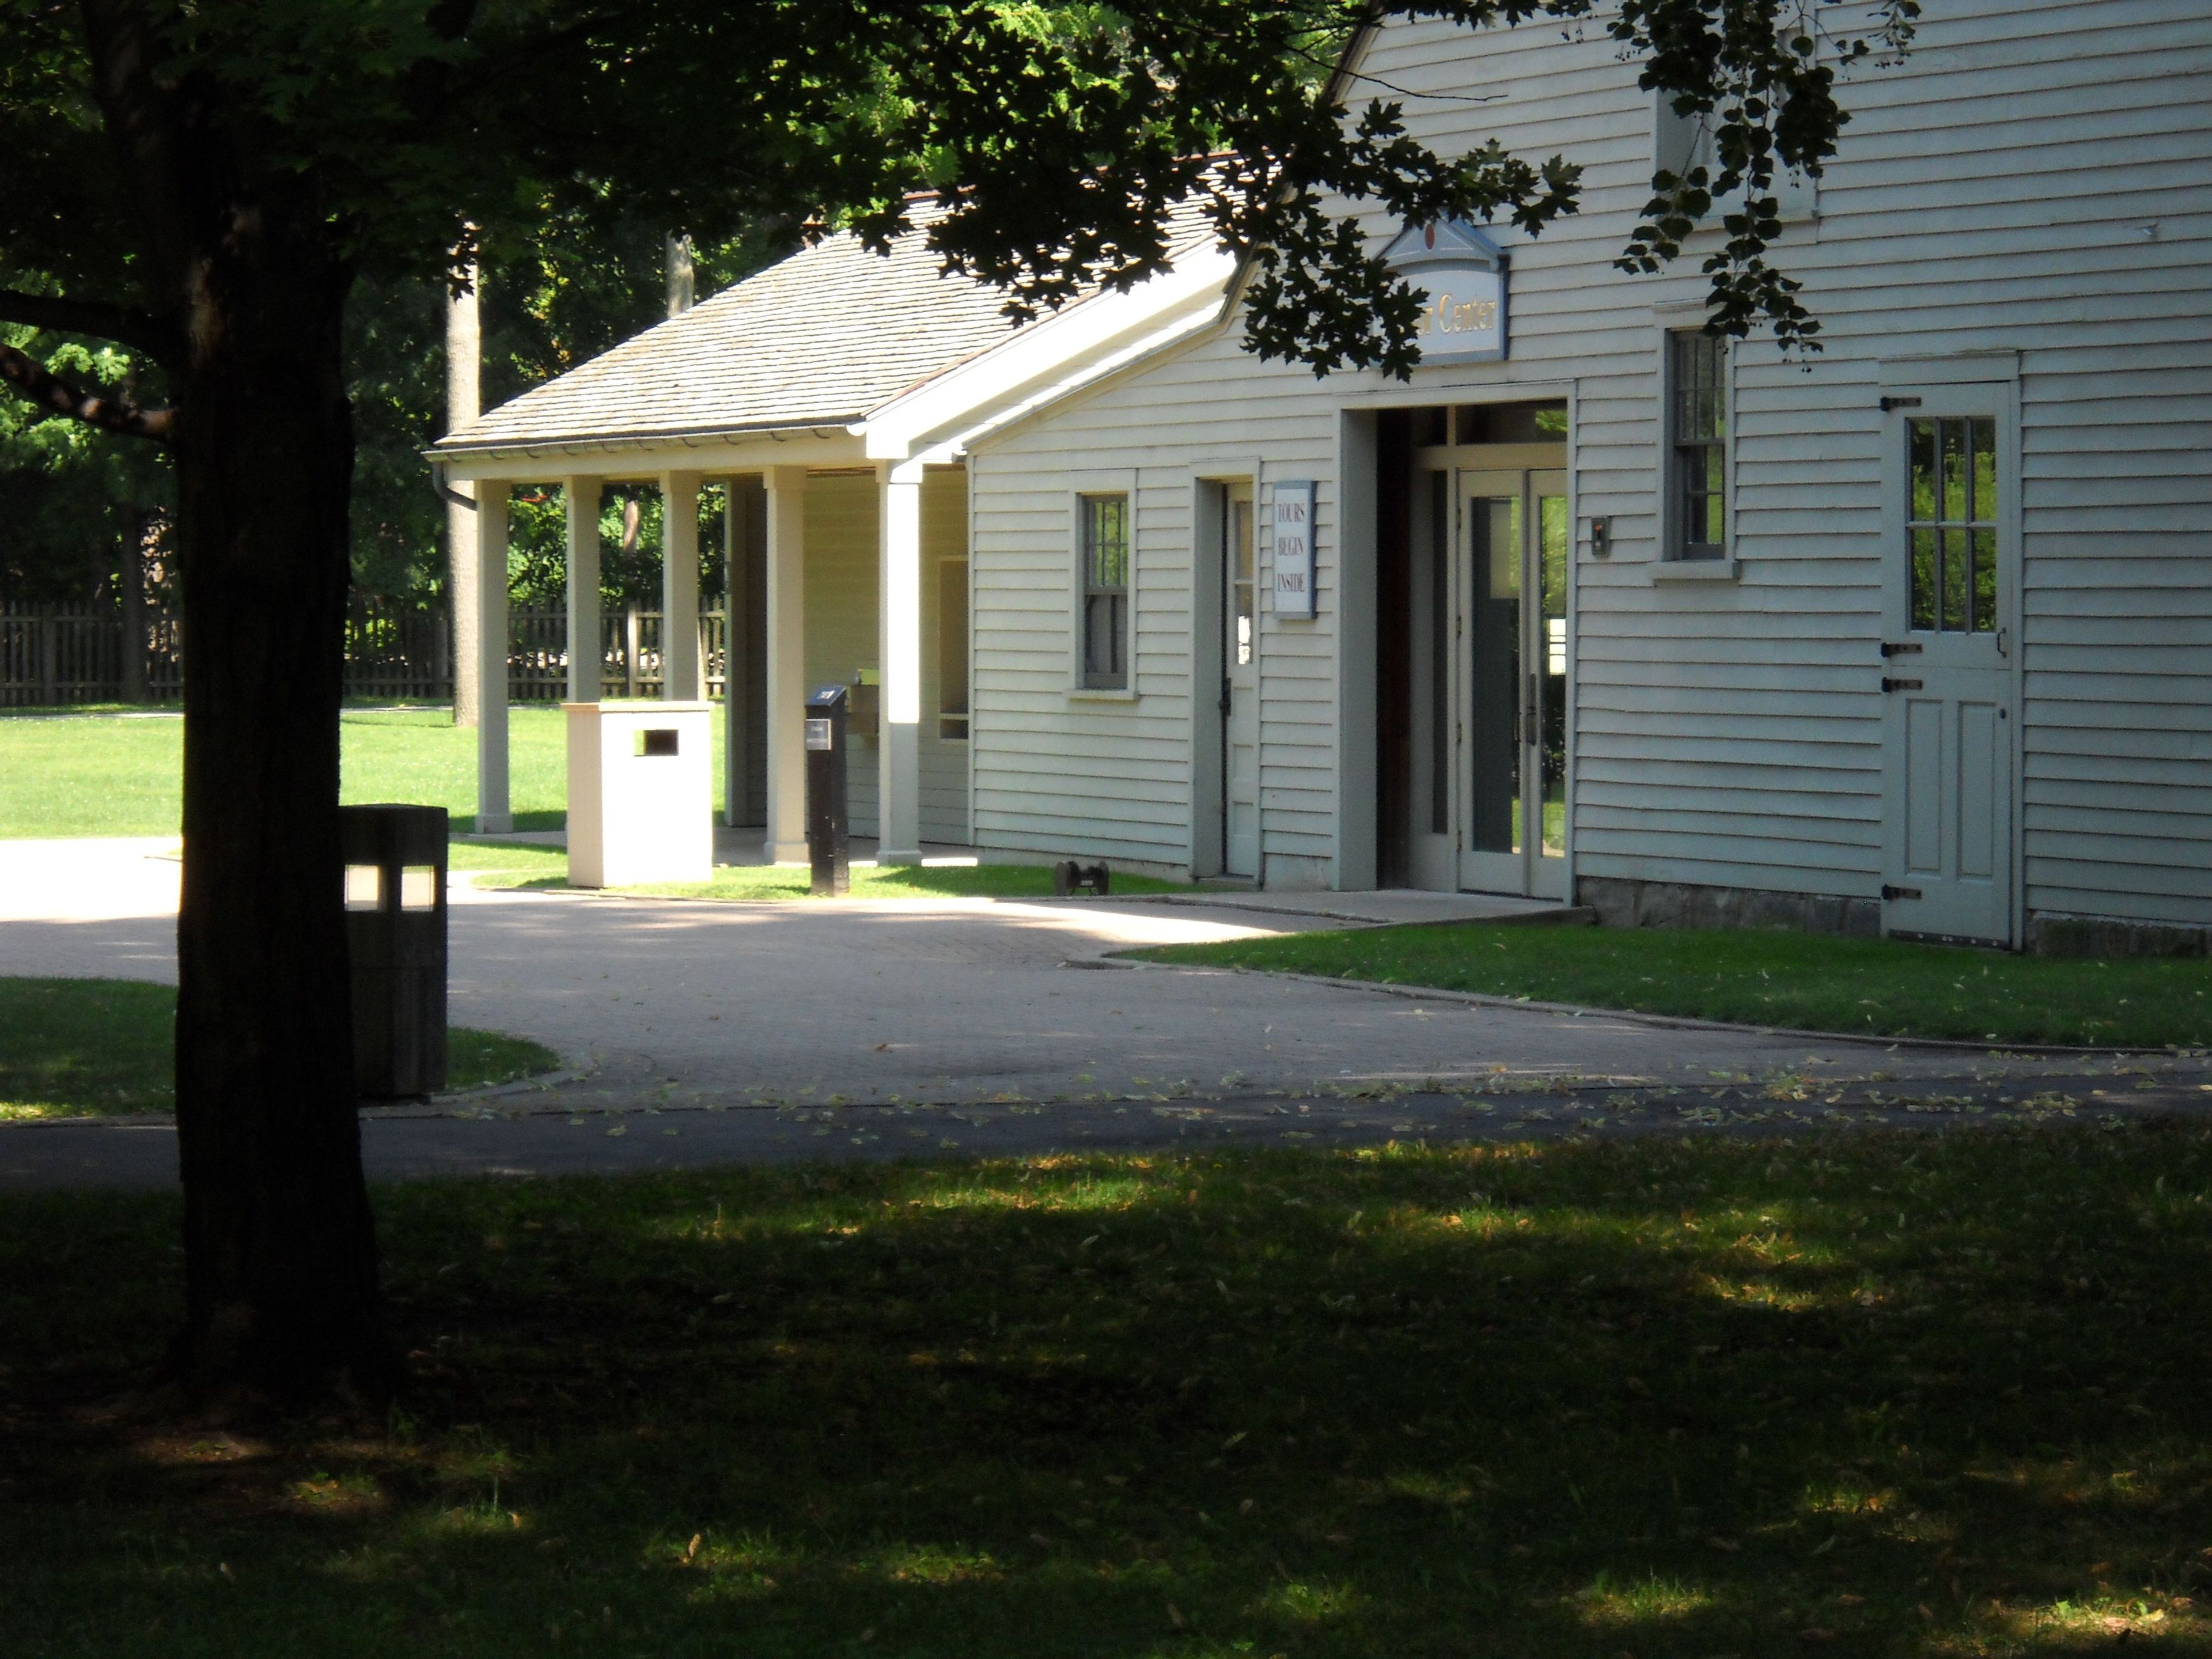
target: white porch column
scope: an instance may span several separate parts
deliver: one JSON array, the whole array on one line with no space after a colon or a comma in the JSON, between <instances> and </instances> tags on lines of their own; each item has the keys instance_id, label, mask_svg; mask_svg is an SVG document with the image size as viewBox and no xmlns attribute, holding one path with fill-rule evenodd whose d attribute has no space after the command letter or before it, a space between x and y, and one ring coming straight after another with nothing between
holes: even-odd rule
<instances>
[{"instance_id":1,"label":"white porch column","mask_svg":"<svg viewBox=\"0 0 2212 1659\"><path fill-rule=\"evenodd\" d=\"M459 665L473 680L477 721L478 802L475 829L478 834L504 834L512 830L508 750L508 609L507 553L510 485L504 480L483 480L475 484L477 507L473 514L476 611L473 620L474 661Z\"/></svg>"},{"instance_id":2,"label":"white porch column","mask_svg":"<svg viewBox=\"0 0 2212 1659\"><path fill-rule=\"evenodd\" d=\"M921 856L919 820L919 750L921 657L921 489L924 469L919 459L897 464L880 463L879 651L882 677L879 751L879 862L919 862Z\"/></svg>"},{"instance_id":3,"label":"white porch column","mask_svg":"<svg viewBox=\"0 0 2212 1659\"><path fill-rule=\"evenodd\" d=\"M600 556L599 519L601 491L600 480L592 477L571 477L563 481L566 511L567 649L568 669L568 702L600 702L602 652L599 601Z\"/></svg>"},{"instance_id":4,"label":"white porch column","mask_svg":"<svg viewBox=\"0 0 2212 1659\"><path fill-rule=\"evenodd\" d=\"M805 862L804 711L807 692L805 681L804 567L805 468L777 466L766 471L766 716L767 831L763 852L772 863Z\"/></svg>"},{"instance_id":5,"label":"white porch column","mask_svg":"<svg viewBox=\"0 0 2212 1659\"><path fill-rule=\"evenodd\" d=\"M698 502L702 476L695 471L663 473L663 614L661 643L664 698L673 701L700 702L705 694L701 670L698 615Z\"/></svg>"}]
</instances>

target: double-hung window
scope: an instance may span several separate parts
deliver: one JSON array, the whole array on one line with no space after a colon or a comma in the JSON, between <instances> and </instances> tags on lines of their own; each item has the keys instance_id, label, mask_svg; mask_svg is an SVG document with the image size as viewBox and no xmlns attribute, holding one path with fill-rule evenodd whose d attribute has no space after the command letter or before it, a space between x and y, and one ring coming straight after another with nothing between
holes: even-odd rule
<instances>
[{"instance_id":1,"label":"double-hung window","mask_svg":"<svg viewBox=\"0 0 2212 1659\"><path fill-rule=\"evenodd\" d=\"M1082 574L1081 623L1081 684L1086 690L1125 690L1129 689L1130 574L1131 571L1129 497L1126 493L1085 495L1079 497Z\"/></svg>"},{"instance_id":2,"label":"double-hung window","mask_svg":"<svg viewBox=\"0 0 2212 1659\"><path fill-rule=\"evenodd\" d=\"M1728 382L1728 341L1698 331L1672 331L1667 337L1667 538L1668 556L1683 560L1721 559L1727 556Z\"/></svg>"}]
</instances>

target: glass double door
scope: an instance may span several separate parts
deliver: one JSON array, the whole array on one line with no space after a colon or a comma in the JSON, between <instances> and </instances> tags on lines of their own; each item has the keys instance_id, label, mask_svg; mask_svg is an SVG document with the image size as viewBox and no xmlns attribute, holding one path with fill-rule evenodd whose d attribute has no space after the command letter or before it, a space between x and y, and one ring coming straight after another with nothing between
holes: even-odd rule
<instances>
[{"instance_id":1,"label":"glass double door","mask_svg":"<svg viewBox=\"0 0 2212 1659\"><path fill-rule=\"evenodd\" d=\"M1449 727L1455 885L1463 890L1565 899L1568 571L1571 538L1564 472L1462 471L1454 475L1448 578L1454 649L1436 653L1444 659L1450 718L1436 721L1437 738Z\"/></svg>"}]
</instances>

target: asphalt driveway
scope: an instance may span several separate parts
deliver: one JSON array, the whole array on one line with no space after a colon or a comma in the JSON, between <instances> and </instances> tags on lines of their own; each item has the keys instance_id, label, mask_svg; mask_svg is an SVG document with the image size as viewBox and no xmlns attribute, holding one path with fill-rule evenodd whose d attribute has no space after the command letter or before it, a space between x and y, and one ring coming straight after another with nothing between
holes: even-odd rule
<instances>
[{"instance_id":1,"label":"asphalt driveway","mask_svg":"<svg viewBox=\"0 0 2212 1659\"><path fill-rule=\"evenodd\" d=\"M1882 1107L1892 1097L2015 1099L2059 1085L2115 1092L2144 1066L2091 1057L2034 1057L1781 1035L1388 992L1238 972L1115 966L1110 955L1128 946L1346 924L1328 916L1132 900L1021 902L953 899L731 904L456 890L452 908L452 1019L536 1038L563 1056L564 1073L536 1086L366 1120L370 1163L385 1172L634 1165L649 1130L654 1162L1155 1142L1193 1133L1268 1134L1475 1132L1484 1115L1454 1103L1540 1092L1618 1124L1606 1101L1757 1100ZM172 978L175 864L168 843L0 842L0 973ZM173 1178L173 1144L164 1124L0 1125L0 1185L146 1183ZM2159 1092L2193 1090L2196 1061L2154 1063Z\"/></svg>"}]
</instances>

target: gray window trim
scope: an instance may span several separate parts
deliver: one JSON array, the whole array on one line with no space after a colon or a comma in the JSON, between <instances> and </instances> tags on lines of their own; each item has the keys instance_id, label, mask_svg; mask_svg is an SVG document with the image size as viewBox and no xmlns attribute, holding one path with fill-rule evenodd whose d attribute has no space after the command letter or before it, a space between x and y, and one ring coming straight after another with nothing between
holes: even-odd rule
<instances>
[{"instance_id":1,"label":"gray window trim","mask_svg":"<svg viewBox=\"0 0 2212 1659\"><path fill-rule=\"evenodd\" d=\"M1699 329L1668 328L1662 336L1662 556L1666 560L1700 563L1729 560L1733 556L1731 496L1733 481L1734 356L1729 339L1707 336ZM1689 507L1692 495L1710 510L1717 497L1721 529L1719 541L1692 540ZM1694 389L1709 392L1711 430L1686 431L1685 393ZM1712 365L1711 384L1697 389L1684 384L1685 359L1692 349ZM1712 489L1692 489L1692 480L1707 480L1716 453L1720 462L1720 477Z\"/></svg>"},{"instance_id":2,"label":"gray window trim","mask_svg":"<svg viewBox=\"0 0 2212 1659\"><path fill-rule=\"evenodd\" d=\"M1131 684L1133 541L1131 492L1124 490L1084 491L1077 495L1077 543L1081 567L1078 623L1079 687L1087 690L1127 690ZM1103 511L1118 506L1120 582L1102 581L1098 556L1103 538L1101 535Z\"/></svg>"}]
</instances>

